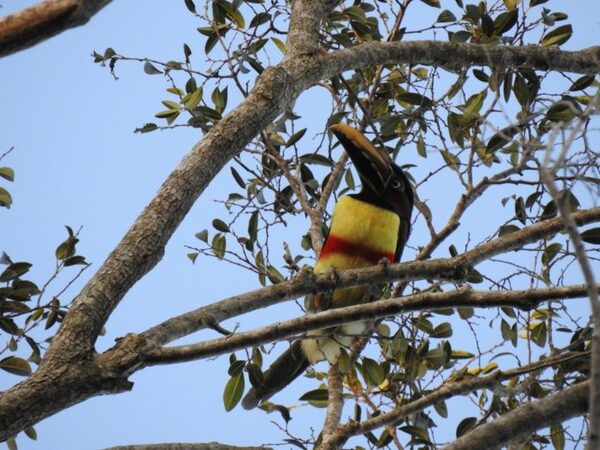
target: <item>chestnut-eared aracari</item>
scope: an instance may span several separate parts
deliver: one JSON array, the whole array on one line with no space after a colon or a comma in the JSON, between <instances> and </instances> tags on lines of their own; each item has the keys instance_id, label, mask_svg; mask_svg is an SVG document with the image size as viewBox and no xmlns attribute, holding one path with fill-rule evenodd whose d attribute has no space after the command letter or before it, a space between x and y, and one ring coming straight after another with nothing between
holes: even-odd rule
<instances>
[{"instance_id":1,"label":"chestnut-eared aracari","mask_svg":"<svg viewBox=\"0 0 600 450\"><path fill-rule=\"evenodd\" d=\"M323 274L334 268L341 270L375 265L384 258L394 262L399 261L410 231L410 224L413 205L413 193L412 186L401 168L394 164L387 153L378 149L361 133L348 125L336 124L330 128L349 155L361 179L363 189L357 194L353 194L340 198L334 209L330 229L314 268L314 273ZM305 339L294 341L288 350L279 357L264 374L264 378L259 386L253 386L241 403L245 409L251 409L284 388L303 372L309 365L325 359L335 363L341 347L350 345L353 336L358 336L366 332L366 323L354 322L337 327L333 330L317 330L309 333ZM310 313L357 304L367 300L369 287L364 286L336 290L331 294L318 294L307 297L307 308Z\"/></svg>"}]
</instances>

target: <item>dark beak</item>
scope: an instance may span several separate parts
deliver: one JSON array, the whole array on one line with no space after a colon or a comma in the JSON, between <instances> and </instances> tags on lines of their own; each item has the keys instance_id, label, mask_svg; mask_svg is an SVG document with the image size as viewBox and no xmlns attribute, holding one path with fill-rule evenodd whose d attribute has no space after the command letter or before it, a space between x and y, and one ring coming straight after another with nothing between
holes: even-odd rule
<instances>
[{"instance_id":1,"label":"dark beak","mask_svg":"<svg viewBox=\"0 0 600 450\"><path fill-rule=\"evenodd\" d=\"M375 196L380 196L386 188L389 181L393 174L392 163L391 159L388 154L378 149L361 133L357 130L345 124L335 124L329 128L335 135L349 155L361 179L364 188L370 191Z\"/></svg>"}]
</instances>

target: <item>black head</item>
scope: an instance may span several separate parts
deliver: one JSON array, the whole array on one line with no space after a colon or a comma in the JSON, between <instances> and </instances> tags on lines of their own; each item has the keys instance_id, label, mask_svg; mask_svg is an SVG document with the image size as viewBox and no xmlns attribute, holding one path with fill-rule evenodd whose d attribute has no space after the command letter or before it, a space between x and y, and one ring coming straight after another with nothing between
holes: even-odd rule
<instances>
[{"instance_id":1,"label":"black head","mask_svg":"<svg viewBox=\"0 0 600 450\"><path fill-rule=\"evenodd\" d=\"M395 212L402 218L410 221L413 206L414 198L412 185L403 170L393 162L387 153L378 149L359 131L345 124L336 124L330 128L348 153L362 181L362 190L355 197L384 208Z\"/></svg>"}]
</instances>

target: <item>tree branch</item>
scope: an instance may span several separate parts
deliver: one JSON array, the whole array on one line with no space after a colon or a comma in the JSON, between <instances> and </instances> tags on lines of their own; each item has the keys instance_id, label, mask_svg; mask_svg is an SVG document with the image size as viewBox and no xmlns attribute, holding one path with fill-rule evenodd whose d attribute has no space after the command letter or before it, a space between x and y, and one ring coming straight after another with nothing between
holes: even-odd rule
<instances>
[{"instance_id":1,"label":"tree branch","mask_svg":"<svg viewBox=\"0 0 600 450\"><path fill-rule=\"evenodd\" d=\"M262 446L258 447L234 446L222 444L215 442L211 442L209 443L169 443L157 444L135 445L128 445L112 447L103 450L271 450L271 448Z\"/></svg>"},{"instance_id":2,"label":"tree branch","mask_svg":"<svg viewBox=\"0 0 600 450\"><path fill-rule=\"evenodd\" d=\"M480 426L471 431L444 448L443 450L468 450L480 448L494 448L512 440L516 436L526 433L530 434L539 429L544 428L554 423L561 422L583 414L587 411L590 381L586 381L540 400L523 405L491 422Z\"/></svg>"},{"instance_id":3,"label":"tree branch","mask_svg":"<svg viewBox=\"0 0 600 450\"><path fill-rule=\"evenodd\" d=\"M405 64L442 66L454 69L463 69L470 66L486 66L526 67L539 70L569 72L594 75L600 72L600 45L577 51L565 51L555 47L544 47L532 45L524 46L513 46L455 43L436 41L404 41L402 42L369 42L328 54L327 59L331 75L355 68L383 64Z\"/></svg>"},{"instance_id":4,"label":"tree branch","mask_svg":"<svg viewBox=\"0 0 600 450\"><path fill-rule=\"evenodd\" d=\"M85 24L98 12L113 0L48 0L25 9L15 14L0 18L0 57L6 56L31 47L49 38L69 29Z\"/></svg>"},{"instance_id":5,"label":"tree branch","mask_svg":"<svg viewBox=\"0 0 600 450\"><path fill-rule=\"evenodd\" d=\"M514 307L526 310L534 308L540 303L551 300L580 298L586 295L588 289L584 284L576 286L547 288L518 291L474 291L468 286L452 291L441 293L427 292L404 297L381 300L375 302L330 310L280 322L248 332L233 334L229 336L200 343L151 350L145 359L145 365L170 364L217 356L241 349L296 336L310 330L320 329L349 322L384 317L412 312L452 307L468 306L476 308L503 307Z\"/></svg>"}]
</instances>

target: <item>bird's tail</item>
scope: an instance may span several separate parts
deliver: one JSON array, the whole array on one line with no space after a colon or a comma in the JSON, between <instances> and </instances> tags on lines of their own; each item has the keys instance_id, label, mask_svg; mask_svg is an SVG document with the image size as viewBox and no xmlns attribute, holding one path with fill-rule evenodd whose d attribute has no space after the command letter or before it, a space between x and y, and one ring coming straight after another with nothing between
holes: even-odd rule
<instances>
[{"instance_id":1,"label":"bird's tail","mask_svg":"<svg viewBox=\"0 0 600 450\"><path fill-rule=\"evenodd\" d=\"M293 342L289 349L277 358L264 374L264 379L260 386L255 386L251 388L242 401L243 408L249 410L257 406L259 402L269 399L270 397L284 388L305 371L309 364L307 359L302 350L301 341L299 340Z\"/></svg>"}]
</instances>

